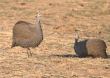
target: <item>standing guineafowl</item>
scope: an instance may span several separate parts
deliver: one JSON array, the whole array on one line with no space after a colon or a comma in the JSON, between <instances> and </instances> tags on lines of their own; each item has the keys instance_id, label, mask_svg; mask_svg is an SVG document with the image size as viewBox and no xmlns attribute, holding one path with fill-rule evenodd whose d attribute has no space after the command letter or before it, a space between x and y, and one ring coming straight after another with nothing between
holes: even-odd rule
<instances>
[{"instance_id":1,"label":"standing guineafowl","mask_svg":"<svg viewBox=\"0 0 110 78\"><path fill-rule=\"evenodd\" d=\"M43 39L43 34L40 21L40 17L39 12L37 16L36 15L36 20L35 24L33 24L23 21L18 21L13 28L13 36L12 40L13 38L12 44L11 48L12 46L12 48L16 46L20 46L24 48L28 48L27 49L28 58L31 54L32 57L32 54L30 50L31 46L33 48L37 47L42 41Z\"/></svg>"},{"instance_id":2,"label":"standing guineafowl","mask_svg":"<svg viewBox=\"0 0 110 78\"><path fill-rule=\"evenodd\" d=\"M75 37L75 41L74 48L75 51L79 58L80 57L88 57L86 56L98 57L107 58L106 48L107 48L106 44L103 40L99 39L88 39L81 41L79 41L79 37L77 33L76 33Z\"/></svg>"}]
</instances>

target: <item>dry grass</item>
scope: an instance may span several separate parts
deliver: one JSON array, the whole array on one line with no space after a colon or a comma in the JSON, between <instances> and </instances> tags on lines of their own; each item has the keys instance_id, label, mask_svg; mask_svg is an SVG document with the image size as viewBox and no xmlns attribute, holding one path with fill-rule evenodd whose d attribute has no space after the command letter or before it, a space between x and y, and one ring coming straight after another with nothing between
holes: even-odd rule
<instances>
[{"instance_id":1,"label":"dry grass","mask_svg":"<svg viewBox=\"0 0 110 78\"><path fill-rule=\"evenodd\" d=\"M102 39L106 41L107 45L107 53L110 54L110 35L109 37L110 31L110 1L108 0L0 0L0 78L109 78L110 76L110 57L107 59L95 58L97 59L89 58L78 58L72 55L75 55L73 48L74 38L74 30L79 28L80 32L81 33L79 33L82 38L92 38L97 37ZM32 49L33 55L31 58L28 58L25 49L18 47L12 49L10 48L12 39L12 29L15 23L19 20L24 20L33 23L35 22L35 18L34 18L38 9L40 10L42 17L42 23L44 35L44 40L41 45L37 48L36 49ZM102 32L99 36L97 33L101 31Z\"/></svg>"}]
</instances>

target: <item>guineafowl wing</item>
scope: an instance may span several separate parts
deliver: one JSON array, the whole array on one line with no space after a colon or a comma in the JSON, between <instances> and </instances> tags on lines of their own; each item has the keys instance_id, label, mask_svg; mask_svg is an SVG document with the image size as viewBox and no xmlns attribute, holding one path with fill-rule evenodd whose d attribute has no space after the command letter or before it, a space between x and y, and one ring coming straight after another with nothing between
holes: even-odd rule
<instances>
[{"instance_id":1,"label":"guineafowl wing","mask_svg":"<svg viewBox=\"0 0 110 78\"><path fill-rule=\"evenodd\" d=\"M21 40L25 39L29 39L33 37L31 36L35 35L33 34L34 30L33 26L32 28L33 25L29 23L21 22L23 23L20 23L16 24L14 28L13 29L13 37L15 37L17 39L21 39Z\"/></svg>"}]
</instances>

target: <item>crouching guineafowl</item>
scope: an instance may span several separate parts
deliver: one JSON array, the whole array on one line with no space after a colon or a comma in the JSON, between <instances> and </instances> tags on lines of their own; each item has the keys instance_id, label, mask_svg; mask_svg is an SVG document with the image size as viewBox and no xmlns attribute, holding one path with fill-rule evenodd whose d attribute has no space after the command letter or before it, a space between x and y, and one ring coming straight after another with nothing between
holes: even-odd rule
<instances>
[{"instance_id":1,"label":"crouching guineafowl","mask_svg":"<svg viewBox=\"0 0 110 78\"><path fill-rule=\"evenodd\" d=\"M107 48L106 44L103 40L99 39L88 39L81 41L79 41L79 37L77 31L75 34L75 40L74 49L78 57L88 57L86 56L98 57L107 58L106 48Z\"/></svg>"}]
</instances>

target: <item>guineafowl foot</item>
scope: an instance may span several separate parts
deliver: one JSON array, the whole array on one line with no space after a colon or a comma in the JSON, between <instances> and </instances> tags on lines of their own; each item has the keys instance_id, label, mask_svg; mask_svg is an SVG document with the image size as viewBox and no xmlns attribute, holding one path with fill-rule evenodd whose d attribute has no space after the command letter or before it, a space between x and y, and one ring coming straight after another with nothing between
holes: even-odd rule
<instances>
[{"instance_id":1,"label":"guineafowl foot","mask_svg":"<svg viewBox=\"0 0 110 78\"><path fill-rule=\"evenodd\" d=\"M27 53L29 58L31 56L32 58L32 53L30 49L31 48L27 48Z\"/></svg>"}]
</instances>

